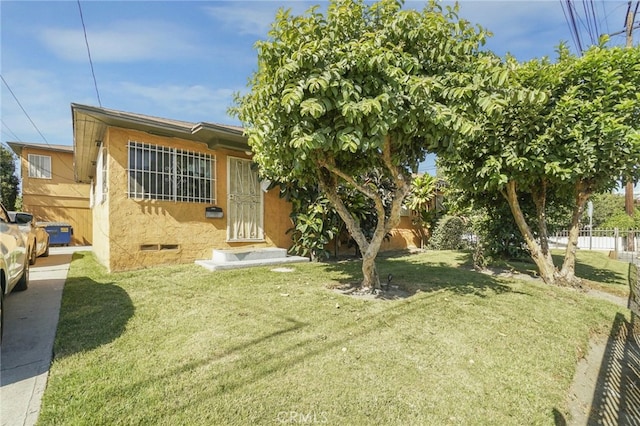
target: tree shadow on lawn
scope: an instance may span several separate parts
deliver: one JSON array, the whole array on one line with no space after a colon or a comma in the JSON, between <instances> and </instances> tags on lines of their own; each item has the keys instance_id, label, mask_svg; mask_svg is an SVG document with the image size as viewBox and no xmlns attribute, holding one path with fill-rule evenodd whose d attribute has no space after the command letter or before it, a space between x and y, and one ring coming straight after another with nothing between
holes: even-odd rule
<instances>
[{"instance_id":1,"label":"tree shadow on lawn","mask_svg":"<svg viewBox=\"0 0 640 426\"><path fill-rule=\"evenodd\" d=\"M63 294L62 303L54 347L54 358L60 358L72 355L79 352L89 351L116 340L125 330L127 323L134 313L134 305L126 291L113 283L106 283L98 282L86 277L73 277L66 280Z\"/></svg>"},{"instance_id":2,"label":"tree shadow on lawn","mask_svg":"<svg viewBox=\"0 0 640 426\"><path fill-rule=\"evenodd\" d=\"M608 269L598 268L584 263L577 259L575 265L575 274L580 278L605 284L626 285L627 280L627 276ZM553 254L552 256L555 264L561 266L564 259L564 255Z\"/></svg>"},{"instance_id":3,"label":"tree shadow on lawn","mask_svg":"<svg viewBox=\"0 0 640 426\"><path fill-rule=\"evenodd\" d=\"M197 383L186 383L183 391L191 395L171 411L187 410L193 406L208 404L221 396L230 394L254 383L305 363L310 359L328 353L335 353L335 363L359 363L359 355L345 350L351 343L371 334L377 334L382 327L391 327L397 321L403 321L407 316L424 309L424 304L406 302L389 306L379 311L363 316L341 328L339 332L320 337L313 333L300 332L315 325L289 316L275 315L281 325L279 329L266 333L256 328L256 334L243 342L220 350L196 360L177 365L170 369L153 371L150 375L133 383L123 384L120 392L133 395L139 394L149 386L172 381L177 377L202 369L208 371L210 366L226 358L252 356L251 364L260 368L247 368L244 362L233 361L230 366L212 376L208 385L204 387ZM284 401L282 407L273 407L273 419L276 423L278 413L291 410ZM273 317L272 311L266 306L262 311ZM251 350L251 355L246 355L246 350ZM255 350L263 346L266 350ZM191 393L190 386L195 386ZM252 309L257 309L253 304Z\"/></svg>"},{"instance_id":4,"label":"tree shadow on lawn","mask_svg":"<svg viewBox=\"0 0 640 426\"><path fill-rule=\"evenodd\" d=\"M454 264L441 261L428 262L424 257L414 258L405 254L381 257L376 260L376 266L383 290L380 294L376 295L376 299L389 300L410 297L420 292L425 293L447 290L462 295L474 294L480 297L485 297L488 290L495 294L515 291L509 286L504 284L497 278L490 275L480 273L472 268L472 253L459 252L452 260ZM360 285L362 277L362 259L352 259L347 261L325 263L327 270L341 276L335 288L347 294L352 294Z\"/></svg>"}]
</instances>

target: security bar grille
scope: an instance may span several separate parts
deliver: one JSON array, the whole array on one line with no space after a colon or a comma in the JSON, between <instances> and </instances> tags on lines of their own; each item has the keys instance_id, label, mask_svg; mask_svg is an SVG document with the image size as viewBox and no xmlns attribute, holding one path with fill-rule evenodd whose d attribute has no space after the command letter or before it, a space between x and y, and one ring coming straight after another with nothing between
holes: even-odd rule
<instances>
[{"instance_id":1,"label":"security bar grille","mask_svg":"<svg viewBox=\"0 0 640 426\"><path fill-rule=\"evenodd\" d=\"M128 172L128 198L215 204L215 157L208 154L198 153L185 150L144 143L129 141L128 146L129 163Z\"/></svg>"}]
</instances>

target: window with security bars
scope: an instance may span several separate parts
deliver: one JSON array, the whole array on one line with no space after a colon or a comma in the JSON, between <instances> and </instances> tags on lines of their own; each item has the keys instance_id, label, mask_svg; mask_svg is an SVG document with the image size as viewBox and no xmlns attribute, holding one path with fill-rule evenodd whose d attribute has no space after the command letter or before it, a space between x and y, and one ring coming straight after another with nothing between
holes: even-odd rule
<instances>
[{"instance_id":1,"label":"window with security bars","mask_svg":"<svg viewBox=\"0 0 640 426\"><path fill-rule=\"evenodd\" d=\"M34 178L51 179L52 175L51 170L51 157L47 156L32 154L28 154L28 171L29 177Z\"/></svg>"},{"instance_id":2,"label":"window with security bars","mask_svg":"<svg viewBox=\"0 0 640 426\"><path fill-rule=\"evenodd\" d=\"M202 203L215 203L215 157L208 154L198 153L180 149L144 143L129 141L128 146L129 165L128 170L128 194L129 198Z\"/></svg>"}]
</instances>

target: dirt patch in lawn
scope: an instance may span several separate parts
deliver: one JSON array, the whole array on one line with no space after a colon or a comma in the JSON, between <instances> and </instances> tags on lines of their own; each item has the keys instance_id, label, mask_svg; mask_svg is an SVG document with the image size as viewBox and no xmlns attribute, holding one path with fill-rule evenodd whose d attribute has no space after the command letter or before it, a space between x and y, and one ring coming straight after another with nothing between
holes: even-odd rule
<instances>
[{"instance_id":1,"label":"dirt patch in lawn","mask_svg":"<svg viewBox=\"0 0 640 426\"><path fill-rule=\"evenodd\" d=\"M410 292L397 285L393 285L385 286L383 289L379 290L364 289L359 286L359 283L348 283L332 288L334 292L345 295L364 300L380 301L405 299L415 294L415 292Z\"/></svg>"}]
</instances>

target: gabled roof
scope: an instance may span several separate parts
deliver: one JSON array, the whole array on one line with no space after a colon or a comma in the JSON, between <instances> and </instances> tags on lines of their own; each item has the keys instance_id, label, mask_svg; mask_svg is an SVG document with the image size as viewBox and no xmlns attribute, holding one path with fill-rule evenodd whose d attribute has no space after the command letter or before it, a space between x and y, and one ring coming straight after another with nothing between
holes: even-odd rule
<instances>
[{"instance_id":1,"label":"gabled roof","mask_svg":"<svg viewBox=\"0 0 640 426\"><path fill-rule=\"evenodd\" d=\"M19 157L21 155L22 149L27 148L31 148L59 152L64 152L73 153L73 146L69 145L55 145L49 144L31 143L8 141L7 144Z\"/></svg>"},{"instance_id":2,"label":"gabled roof","mask_svg":"<svg viewBox=\"0 0 640 426\"><path fill-rule=\"evenodd\" d=\"M223 148L240 151L249 151L250 149L241 127L203 122L195 123L150 116L134 113L72 103L71 107L72 115L75 159L74 160L75 179L79 182L89 183L95 174L95 161L107 127L116 127L136 130L159 136L174 137L204 143L211 149Z\"/></svg>"}]
</instances>

